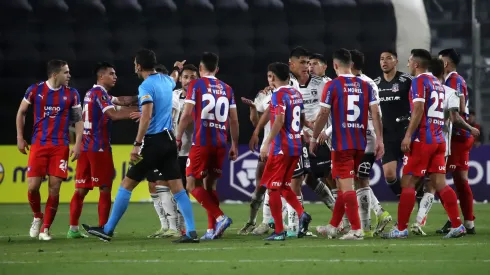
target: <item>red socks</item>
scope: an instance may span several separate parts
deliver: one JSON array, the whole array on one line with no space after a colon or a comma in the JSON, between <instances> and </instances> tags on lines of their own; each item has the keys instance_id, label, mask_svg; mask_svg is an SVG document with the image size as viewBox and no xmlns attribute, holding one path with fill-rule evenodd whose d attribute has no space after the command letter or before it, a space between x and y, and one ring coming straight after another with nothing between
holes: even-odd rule
<instances>
[{"instance_id":1,"label":"red socks","mask_svg":"<svg viewBox=\"0 0 490 275\"><path fill-rule=\"evenodd\" d=\"M70 203L70 225L73 226L77 226L79 223L79 218L80 218L83 206L83 202L84 198L78 191L75 191L73 195L72 199Z\"/></svg>"},{"instance_id":2,"label":"red socks","mask_svg":"<svg viewBox=\"0 0 490 275\"><path fill-rule=\"evenodd\" d=\"M458 206L456 194L452 188L448 186L447 186L439 192L439 193L442 199L443 197L444 203L444 207L447 213L452 225L452 228L456 228L460 226L462 224L460 219Z\"/></svg>"},{"instance_id":3,"label":"red socks","mask_svg":"<svg viewBox=\"0 0 490 275\"><path fill-rule=\"evenodd\" d=\"M28 199L30 206L35 218L43 218L43 214L41 211L41 203L40 201L41 199L39 191L35 191L31 192L28 192Z\"/></svg>"},{"instance_id":4,"label":"red socks","mask_svg":"<svg viewBox=\"0 0 490 275\"><path fill-rule=\"evenodd\" d=\"M271 214L274 220L275 232L276 234L283 232L284 230L282 215L282 204L280 192L279 190L269 190L269 203Z\"/></svg>"},{"instance_id":5,"label":"red socks","mask_svg":"<svg viewBox=\"0 0 490 275\"><path fill-rule=\"evenodd\" d=\"M216 224L216 218L208 212L207 217L208 215L208 229L214 229ZM208 192L211 197L212 201L219 207L219 200L218 195L216 190L211 190L211 193L209 190Z\"/></svg>"},{"instance_id":6,"label":"red socks","mask_svg":"<svg viewBox=\"0 0 490 275\"><path fill-rule=\"evenodd\" d=\"M337 196L334 207L332 217L329 224L337 228L342 220L345 210L344 195L342 191L338 190L337 192Z\"/></svg>"},{"instance_id":7,"label":"red socks","mask_svg":"<svg viewBox=\"0 0 490 275\"><path fill-rule=\"evenodd\" d=\"M470 188L467 180L465 181L461 181L460 179L454 178L454 182L458 195L460 201L460 205L464 220L472 221L474 220L473 205L473 196L471 188Z\"/></svg>"},{"instance_id":8,"label":"red socks","mask_svg":"<svg viewBox=\"0 0 490 275\"><path fill-rule=\"evenodd\" d=\"M343 194L343 198L345 205L345 212L351 225L351 229L353 230L357 230L361 229L361 224L358 209L358 203L357 198L356 191L352 190L348 191Z\"/></svg>"},{"instance_id":9,"label":"red socks","mask_svg":"<svg viewBox=\"0 0 490 275\"><path fill-rule=\"evenodd\" d=\"M104 192L100 192L98 207L99 223L99 227L103 227L107 222L109 217L111 206L111 193L109 192Z\"/></svg>"},{"instance_id":10,"label":"red socks","mask_svg":"<svg viewBox=\"0 0 490 275\"><path fill-rule=\"evenodd\" d=\"M201 186L202 187L196 187L191 193L194 197L206 210L210 215L216 219L220 216L224 215L224 214L219 207L215 202L211 195Z\"/></svg>"},{"instance_id":11,"label":"red socks","mask_svg":"<svg viewBox=\"0 0 490 275\"><path fill-rule=\"evenodd\" d=\"M45 216L42 228L41 227L41 232L45 231L43 230L45 229L49 229L54 220L54 219L56 215L59 202L59 195L55 196L49 195L48 198L45 209Z\"/></svg>"},{"instance_id":12,"label":"red socks","mask_svg":"<svg viewBox=\"0 0 490 275\"><path fill-rule=\"evenodd\" d=\"M296 195L289 186L284 186L281 190L281 194L283 198L284 198L291 207L293 207L297 214L299 219L304 212L304 211L303 207L298 199Z\"/></svg>"},{"instance_id":13,"label":"red socks","mask_svg":"<svg viewBox=\"0 0 490 275\"><path fill-rule=\"evenodd\" d=\"M398 230L402 231L406 229L407 229L411 213L412 213L416 200L416 196L415 198L416 193L414 188L402 188L402 192L400 198L398 209Z\"/></svg>"}]
</instances>

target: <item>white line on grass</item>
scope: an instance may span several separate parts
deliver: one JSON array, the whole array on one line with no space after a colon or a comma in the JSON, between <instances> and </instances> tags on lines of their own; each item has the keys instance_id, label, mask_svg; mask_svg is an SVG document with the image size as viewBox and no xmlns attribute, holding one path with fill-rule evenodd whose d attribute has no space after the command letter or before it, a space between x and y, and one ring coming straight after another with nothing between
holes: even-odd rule
<instances>
[{"instance_id":1,"label":"white line on grass","mask_svg":"<svg viewBox=\"0 0 490 275\"><path fill-rule=\"evenodd\" d=\"M42 261L0 261L0 264L42 264L49 263L92 264L109 263L107 264L125 263L129 264L138 263L201 263L205 264L224 263L269 263L273 262L284 263L309 262L326 263L347 263L351 262L360 263L432 263L436 262L441 263L453 263L458 262L467 264L470 263L490 263L490 259L459 260L441 259L434 260L412 259L375 259L371 258L363 259L358 259L348 258L346 259L266 259L262 260L258 259L247 259L225 260L172 260L158 259L136 260L131 259L111 260L95 260L91 261L63 260L57 260L52 262Z\"/></svg>"},{"instance_id":2,"label":"white line on grass","mask_svg":"<svg viewBox=\"0 0 490 275\"><path fill-rule=\"evenodd\" d=\"M396 243L387 243L379 242L377 243L352 243L336 244L314 245L301 245L279 246L272 245L266 246L259 245L255 246L216 247L203 247L181 248L148 249L135 249L113 250L100 250L101 253L135 253L158 252L180 252L193 251L197 252L204 251L223 251L227 250L268 249L301 249L324 248L347 247L345 248L354 247L364 247L379 248L383 246L394 247L425 247L448 246L485 246L490 244L485 242L465 243L453 243L449 242L443 243L408 243L404 242ZM22 255L35 254L55 254L72 253L76 251L72 250L67 250L65 251L45 251L41 252L35 251L13 252L5 252L4 256L20 254Z\"/></svg>"}]
</instances>

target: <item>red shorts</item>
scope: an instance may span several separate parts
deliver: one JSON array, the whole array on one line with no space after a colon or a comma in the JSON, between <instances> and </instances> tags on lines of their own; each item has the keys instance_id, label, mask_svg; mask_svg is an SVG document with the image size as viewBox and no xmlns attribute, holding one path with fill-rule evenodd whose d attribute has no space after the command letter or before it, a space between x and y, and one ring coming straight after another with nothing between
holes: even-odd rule
<instances>
[{"instance_id":1,"label":"red shorts","mask_svg":"<svg viewBox=\"0 0 490 275\"><path fill-rule=\"evenodd\" d=\"M453 140L451 142L451 155L448 157L446 169L447 169L447 172L462 171L469 171L468 161L469 163L469 153L473 145L474 141L473 135L471 137L462 142Z\"/></svg>"},{"instance_id":2,"label":"red shorts","mask_svg":"<svg viewBox=\"0 0 490 275\"><path fill-rule=\"evenodd\" d=\"M112 188L112 184L115 172L113 161L112 152L108 151L102 152L81 152L77 163L75 181L75 188L83 188L91 190L95 187L107 187Z\"/></svg>"},{"instance_id":3,"label":"red shorts","mask_svg":"<svg viewBox=\"0 0 490 275\"><path fill-rule=\"evenodd\" d=\"M403 160L403 175L410 175L418 177L422 177L427 173L435 173L446 174L446 167L445 156L446 146L445 142L438 144L427 144L420 142L412 142L410 152L406 153Z\"/></svg>"},{"instance_id":4,"label":"red shorts","mask_svg":"<svg viewBox=\"0 0 490 275\"><path fill-rule=\"evenodd\" d=\"M288 185L291 183L293 174L297 166L300 156L286 156L282 154L281 155L271 156L268 157L264 170L261 181L261 185L265 184L268 189L278 189L282 188L285 184Z\"/></svg>"},{"instance_id":5,"label":"red shorts","mask_svg":"<svg viewBox=\"0 0 490 275\"><path fill-rule=\"evenodd\" d=\"M221 177L222 171L222 167L226 153L226 147L197 146L193 145L190 150L186 165L186 176L190 176L196 179L202 179L208 175L210 175L216 178Z\"/></svg>"},{"instance_id":6,"label":"red shorts","mask_svg":"<svg viewBox=\"0 0 490 275\"><path fill-rule=\"evenodd\" d=\"M364 155L364 150L348 149L350 150L332 151L331 155L332 157L332 179L342 179L357 178L357 170L361 162Z\"/></svg>"},{"instance_id":7,"label":"red shorts","mask_svg":"<svg viewBox=\"0 0 490 275\"><path fill-rule=\"evenodd\" d=\"M68 167L69 147L64 145L60 146L43 145L33 144L31 148L28 161L28 168L27 177L45 177L46 175L55 176L63 179L67 178L68 171Z\"/></svg>"}]
</instances>

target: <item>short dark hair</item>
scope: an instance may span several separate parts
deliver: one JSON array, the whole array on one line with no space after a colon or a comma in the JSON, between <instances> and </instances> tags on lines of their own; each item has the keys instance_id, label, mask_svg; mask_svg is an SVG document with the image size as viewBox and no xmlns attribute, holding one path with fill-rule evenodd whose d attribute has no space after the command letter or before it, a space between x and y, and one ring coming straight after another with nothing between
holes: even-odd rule
<instances>
[{"instance_id":1,"label":"short dark hair","mask_svg":"<svg viewBox=\"0 0 490 275\"><path fill-rule=\"evenodd\" d=\"M447 48L449 49L444 49L440 51L438 55L440 55L444 57L449 57L453 63L457 66L460 62L461 58L458 52L453 48Z\"/></svg>"},{"instance_id":2,"label":"short dark hair","mask_svg":"<svg viewBox=\"0 0 490 275\"><path fill-rule=\"evenodd\" d=\"M99 76L97 75L101 72L99 71L105 70L109 68L114 68L115 70L115 66L107 62L103 61L102 62L98 62L95 67L93 73L95 74L93 75Z\"/></svg>"},{"instance_id":3,"label":"short dark hair","mask_svg":"<svg viewBox=\"0 0 490 275\"><path fill-rule=\"evenodd\" d=\"M135 57L136 63L140 65L142 70L153 70L157 64L157 61L155 53L151 50L147 49L142 49L137 52Z\"/></svg>"},{"instance_id":4,"label":"short dark hair","mask_svg":"<svg viewBox=\"0 0 490 275\"><path fill-rule=\"evenodd\" d=\"M412 49L411 52L412 56L421 60L421 66L424 68L428 68L429 66L429 64L432 58L430 52L424 49Z\"/></svg>"},{"instance_id":5,"label":"short dark hair","mask_svg":"<svg viewBox=\"0 0 490 275\"><path fill-rule=\"evenodd\" d=\"M444 75L444 65L443 61L438 58L434 58L436 57L432 58L429 64L429 70L435 77L440 78Z\"/></svg>"},{"instance_id":6,"label":"short dark hair","mask_svg":"<svg viewBox=\"0 0 490 275\"><path fill-rule=\"evenodd\" d=\"M325 59L324 55L318 53L314 53L310 55L310 59L315 59L319 60L323 63L325 64L327 63L326 61L326 57Z\"/></svg>"},{"instance_id":7,"label":"short dark hair","mask_svg":"<svg viewBox=\"0 0 490 275\"><path fill-rule=\"evenodd\" d=\"M183 66L182 73L184 70L188 70L191 71L196 72L199 77L199 71L197 67L195 65L191 64L187 64Z\"/></svg>"},{"instance_id":8,"label":"short dark hair","mask_svg":"<svg viewBox=\"0 0 490 275\"><path fill-rule=\"evenodd\" d=\"M332 56L334 60L336 59L340 61L342 63L346 65L348 65L351 63L352 59L352 58L350 53L348 49L342 48L340 49L335 51Z\"/></svg>"},{"instance_id":9,"label":"short dark hair","mask_svg":"<svg viewBox=\"0 0 490 275\"><path fill-rule=\"evenodd\" d=\"M268 71L272 72L275 75L282 81L286 81L289 78L290 70L288 65L284 63L279 62L275 62L268 65Z\"/></svg>"},{"instance_id":10,"label":"short dark hair","mask_svg":"<svg viewBox=\"0 0 490 275\"><path fill-rule=\"evenodd\" d=\"M51 77L52 74L60 72L62 67L68 64L67 61L54 59L55 60L52 60L48 61L47 66L47 70L48 78Z\"/></svg>"},{"instance_id":11,"label":"short dark hair","mask_svg":"<svg viewBox=\"0 0 490 275\"><path fill-rule=\"evenodd\" d=\"M383 50L381 53L381 54L387 52L385 53L389 53L397 58L398 58L397 53L395 50L391 49L385 49L387 50Z\"/></svg>"},{"instance_id":12,"label":"short dark hair","mask_svg":"<svg viewBox=\"0 0 490 275\"><path fill-rule=\"evenodd\" d=\"M299 58L302 57L309 57L310 55L309 51L304 48L305 47L300 46L293 48L293 49L290 53L290 58L293 57Z\"/></svg>"},{"instance_id":13,"label":"short dark hair","mask_svg":"<svg viewBox=\"0 0 490 275\"><path fill-rule=\"evenodd\" d=\"M155 71L159 73L165 74L169 74L169 72L166 67L162 64L157 64L155 67Z\"/></svg>"},{"instance_id":14,"label":"short dark hair","mask_svg":"<svg viewBox=\"0 0 490 275\"><path fill-rule=\"evenodd\" d=\"M352 59L354 69L358 70L362 70L364 66L365 62L365 57L363 53L356 49L349 51L351 55L351 61Z\"/></svg>"},{"instance_id":15,"label":"short dark hair","mask_svg":"<svg viewBox=\"0 0 490 275\"><path fill-rule=\"evenodd\" d=\"M215 53L208 52L204 52L201 58L201 60L200 62L204 65L205 69L209 71L209 72L213 72L218 68L219 58Z\"/></svg>"}]
</instances>

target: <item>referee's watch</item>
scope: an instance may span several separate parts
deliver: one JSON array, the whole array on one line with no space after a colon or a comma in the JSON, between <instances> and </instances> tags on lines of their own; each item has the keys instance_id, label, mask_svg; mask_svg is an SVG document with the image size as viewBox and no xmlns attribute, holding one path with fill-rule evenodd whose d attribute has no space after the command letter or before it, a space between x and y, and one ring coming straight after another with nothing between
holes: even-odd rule
<instances>
[{"instance_id":1,"label":"referee's watch","mask_svg":"<svg viewBox=\"0 0 490 275\"><path fill-rule=\"evenodd\" d=\"M134 141L133 145L136 147L137 146L142 146L142 142Z\"/></svg>"},{"instance_id":2,"label":"referee's watch","mask_svg":"<svg viewBox=\"0 0 490 275\"><path fill-rule=\"evenodd\" d=\"M174 66L173 69L173 71L177 71L180 75L180 71L181 72L179 67L178 66Z\"/></svg>"}]
</instances>

